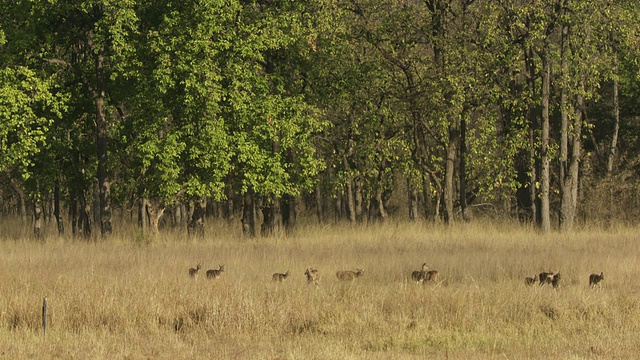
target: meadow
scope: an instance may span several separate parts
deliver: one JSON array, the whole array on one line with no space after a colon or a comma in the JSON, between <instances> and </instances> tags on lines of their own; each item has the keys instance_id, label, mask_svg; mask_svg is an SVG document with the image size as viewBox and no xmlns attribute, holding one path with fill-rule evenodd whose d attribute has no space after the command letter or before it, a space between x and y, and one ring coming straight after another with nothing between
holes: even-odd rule
<instances>
[{"instance_id":1,"label":"meadow","mask_svg":"<svg viewBox=\"0 0 640 360\"><path fill-rule=\"evenodd\" d=\"M592 228L566 233L543 234L519 225L476 222L448 228L438 225L395 223L365 227L342 225L301 227L295 234L279 238L241 239L236 230L222 225L211 226L205 239L192 239L178 231L167 231L152 240L136 234L136 230L120 229L107 241L86 241L50 236L43 242L30 239L27 231L3 224L0 233L0 359L428 359L547 359L634 358L640 351L640 229L631 227ZM524 278L545 271L561 272L563 278L557 291L549 286L525 286ZM440 282L417 285L409 276L425 262L440 273ZM365 268L364 275L351 282L337 282L335 271ZM318 287L308 285L303 273L307 267L317 268L322 276ZM45 336L42 331L41 305L46 295L48 304L48 328ZM588 287L589 274L602 272L606 276L598 289ZM207 279L204 271L226 265L220 279ZM291 275L281 283L271 282L272 274L289 270ZM193 279L188 272L200 262L203 268Z\"/></svg>"}]
</instances>

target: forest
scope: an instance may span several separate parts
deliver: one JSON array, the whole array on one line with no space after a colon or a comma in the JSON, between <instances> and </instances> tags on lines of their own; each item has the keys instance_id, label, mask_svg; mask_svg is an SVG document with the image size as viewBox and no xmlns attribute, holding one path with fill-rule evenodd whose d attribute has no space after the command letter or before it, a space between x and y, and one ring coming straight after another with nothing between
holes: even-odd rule
<instances>
[{"instance_id":1,"label":"forest","mask_svg":"<svg viewBox=\"0 0 640 360\"><path fill-rule=\"evenodd\" d=\"M640 3L634 0L298 0L0 0L0 101L0 223L16 218L40 238L47 223L60 233L86 238L109 237L116 222L136 223L145 234L157 234L167 227L185 228L193 235L205 233L205 221L230 221L247 237L267 236L293 229L302 222L377 223L396 219L454 224L481 218L512 219L537 227L541 232L567 231L589 223L635 222L639 215L640 129Z\"/></svg>"}]
</instances>

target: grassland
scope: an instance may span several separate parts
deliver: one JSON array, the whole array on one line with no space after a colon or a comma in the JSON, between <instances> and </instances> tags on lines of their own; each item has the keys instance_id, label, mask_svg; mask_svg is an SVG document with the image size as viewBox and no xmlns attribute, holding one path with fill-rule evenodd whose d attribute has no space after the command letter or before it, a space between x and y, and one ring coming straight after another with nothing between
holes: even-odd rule
<instances>
[{"instance_id":1,"label":"grassland","mask_svg":"<svg viewBox=\"0 0 640 360\"><path fill-rule=\"evenodd\" d=\"M43 242L28 239L22 232L5 228L0 233L0 359L87 359L413 359L634 358L640 351L640 230L635 228L597 229L542 235L532 230L510 225L475 224L449 228L437 226L394 224L366 228L345 226L306 227L290 237L244 240L227 227L210 228L211 237L199 240L189 239L176 232L148 241L121 229L110 241L90 242L51 237ZM562 272L561 288L524 286L524 278L544 270ZM440 272L441 284L416 285L407 278L425 262ZM335 270L352 270L365 267L365 275L352 283L336 282ZM320 287L308 286L303 272L311 265L322 273ZM48 296L49 327L46 336L42 335L41 303ZM600 289L588 288L588 274L602 271L606 275ZM224 263L225 271L219 280L207 280L203 272ZM282 283L271 283L271 274L291 270L291 276ZM195 279L188 276L188 269L201 262L203 268Z\"/></svg>"}]
</instances>

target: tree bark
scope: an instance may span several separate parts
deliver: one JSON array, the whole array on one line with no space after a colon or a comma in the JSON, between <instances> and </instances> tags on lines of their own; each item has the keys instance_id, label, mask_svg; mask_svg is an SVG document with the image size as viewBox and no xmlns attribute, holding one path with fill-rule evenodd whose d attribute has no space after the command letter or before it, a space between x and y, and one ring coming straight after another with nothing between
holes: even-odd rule
<instances>
[{"instance_id":1,"label":"tree bark","mask_svg":"<svg viewBox=\"0 0 640 360\"><path fill-rule=\"evenodd\" d=\"M409 220L414 223L418 218L418 193L416 187L412 184L411 179L407 179L408 206L409 216Z\"/></svg>"},{"instance_id":2,"label":"tree bark","mask_svg":"<svg viewBox=\"0 0 640 360\"><path fill-rule=\"evenodd\" d=\"M41 239L42 237L42 215L43 211L42 206L42 202L39 196L33 201L34 223L34 235L37 239Z\"/></svg>"},{"instance_id":3,"label":"tree bark","mask_svg":"<svg viewBox=\"0 0 640 360\"><path fill-rule=\"evenodd\" d=\"M540 154L541 168L540 179L541 183L540 200L540 227L543 232L548 232L551 230L550 215L550 201L549 197L550 189L550 171L549 148L550 125L549 120L550 87L551 77L551 73L550 50L546 44L541 56L542 64L542 81L541 104L541 133Z\"/></svg>"},{"instance_id":4,"label":"tree bark","mask_svg":"<svg viewBox=\"0 0 640 360\"><path fill-rule=\"evenodd\" d=\"M455 177L455 165L457 146L460 136L458 124L458 119L452 119L449 128L448 143L446 149L445 178L444 189L445 212L444 217L445 223L450 224L454 222L454 203L455 185L454 181Z\"/></svg>"},{"instance_id":5,"label":"tree bark","mask_svg":"<svg viewBox=\"0 0 640 360\"><path fill-rule=\"evenodd\" d=\"M61 198L59 180L57 177L54 189L54 214L56 221L59 236L64 234L64 225L63 220L61 215L61 211L60 196Z\"/></svg>"},{"instance_id":6,"label":"tree bark","mask_svg":"<svg viewBox=\"0 0 640 360\"><path fill-rule=\"evenodd\" d=\"M282 221L283 225L287 232L291 232L295 229L297 221L297 207L298 201L295 196L286 194L283 197L281 201L282 217Z\"/></svg>"},{"instance_id":7,"label":"tree bark","mask_svg":"<svg viewBox=\"0 0 640 360\"><path fill-rule=\"evenodd\" d=\"M617 153L617 147L620 124L619 90L618 68L617 61L617 53L614 48L614 64L613 99L613 111L614 125L611 142L609 148L607 159L607 164L606 168L607 174L611 174L613 170L614 161Z\"/></svg>"},{"instance_id":8,"label":"tree bark","mask_svg":"<svg viewBox=\"0 0 640 360\"><path fill-rule=\"evenodd\" d=\"M244 236L253 238L257 236L256 227L256 212L255 195L251 186L248 191L244 194L243 199L242 216L241 221L243 233Z\"/></svg>"},{"instance_id":9,"label":"tree bark","mask_svg":"<svg viewBox=\"0 0 640 360\"><path fill-rule=\"evenodd\" d=\"M193 236L204 237L205 209L206 211L206 198L201 198L193 201L193 212L190 220L188 226L188 233Z\"/></svg>"}]
</instances>

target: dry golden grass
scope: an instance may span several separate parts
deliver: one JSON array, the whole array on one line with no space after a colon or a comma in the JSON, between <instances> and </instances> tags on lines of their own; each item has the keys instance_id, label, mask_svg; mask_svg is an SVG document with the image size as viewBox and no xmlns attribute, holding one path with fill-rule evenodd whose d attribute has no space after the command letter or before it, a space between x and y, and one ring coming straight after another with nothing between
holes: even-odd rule
<instances>
[{"instance_id":1,"label":"dry golden grass","mask_svg":"<svg viewBox=\"0 0 640 360\"><path fill-rule=\"evenodd\" d=\"M223 358L254 359L304 359L543 358L634 358L640 351L640 232L634 228L583 231L543 235L517 226L478 223L451 228L403 224L369 227L308 227L287 238L243 240L228 229L210 229L216 235L202 240L188 239L177 231L150 241L135 235L126 236L123 228L109 241L91 242L49 237L45 243L24 239L2 228L0 237L0 358L77 359L200 359ZM562 272L562 281L558 291L549 286L524 286L524 277L544 271ZM438 283L415 284L409 276L425 262L440 272ZM199 262L205 270L225 263L224 276L208 282L203 272L193 279L187 271ZM365 267L368 273L354 282L339 282L334 275L337 270ZM312 266L324 275L319 287L309 286L303 271ZM41 304L46 295L49 303L49 328L45 338L41 331ZM608 276L598 289L589 288L589 274L604 271ZM273 272L290 268L291 274L285 283L271 282Z\"/></svg>"}]
</instances>

